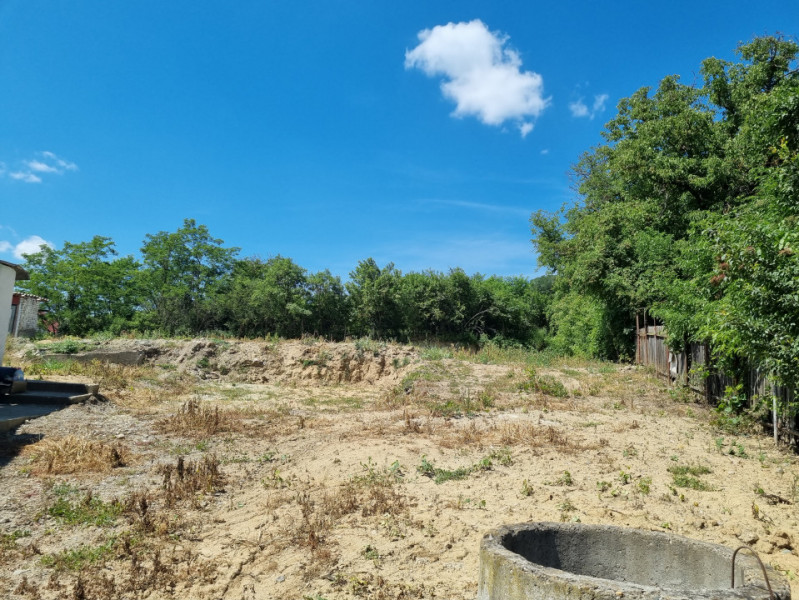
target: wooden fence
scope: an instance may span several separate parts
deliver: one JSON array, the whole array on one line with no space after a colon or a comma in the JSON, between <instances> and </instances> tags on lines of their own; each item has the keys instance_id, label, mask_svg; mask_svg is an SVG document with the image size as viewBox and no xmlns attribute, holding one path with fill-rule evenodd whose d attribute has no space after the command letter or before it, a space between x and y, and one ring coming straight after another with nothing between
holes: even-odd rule
<instances>
[{"instance_id":1,"label":"wooden fence","mask_svg":"<svg viewBox=\"0 0 799 600\"><path fill-rule=\"evenodd\" d=\"M686 386L704 397L706 402L715 403L724 397L726 389L737 384L734 378L713 368L711 349L707 343L688 342L682 352L675 352L668 348L666 330L662 325L653 324L645 311L642 315L636 315L636 363L653 367L658 377L663 377L669 384ZM774 408L792 406L796 399L796 390L777 385L758 367L745 368L745 376L738 380L751 406L766 398L771 401ZM793 445L799 440L799 414L781 414L779 420L775 420L775 430L780 436Z\"/></svg>"}]
</instances>

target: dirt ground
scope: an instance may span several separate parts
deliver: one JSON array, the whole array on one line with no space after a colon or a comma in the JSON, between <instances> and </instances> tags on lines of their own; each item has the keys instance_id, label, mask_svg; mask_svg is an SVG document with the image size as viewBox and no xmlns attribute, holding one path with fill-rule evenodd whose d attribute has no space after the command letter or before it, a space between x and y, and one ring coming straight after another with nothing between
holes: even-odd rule
<instances>
[{"instance_id":1,"label":"dirt ground","mask_svg":"<svg viewBox=\"0 0 799 600\"><path fill-rule=\"evenodd\" d=\"M637 367L500 352L411 347L363 340L337 344L311 339L296 342L208 340L117 340L93 343L98 351L138 351L142 364L130 366L40 358L46 347L15 346L5 361L23 365L29 377L100 382L102 398L30 421L2 441L0 504L0 591L6 598L191 598L206 599L475 598L477 590L479 540L498 525L529 521L603 523L663 531L732 547L748 544L789 579L794 594L799 593L797 502L799 470L794 453L776 447L766 434L732 434L712 424L715 413Z\"/></svg>"}]
</instances>

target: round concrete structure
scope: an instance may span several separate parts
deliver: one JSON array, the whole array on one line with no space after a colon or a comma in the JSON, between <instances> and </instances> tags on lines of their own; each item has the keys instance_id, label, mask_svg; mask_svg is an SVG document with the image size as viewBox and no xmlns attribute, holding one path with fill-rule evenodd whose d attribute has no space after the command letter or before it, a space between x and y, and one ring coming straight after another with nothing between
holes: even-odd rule
<instances>
[{"instance_id":1,"label":"round concrete structure","mask_svg":"<svg viewBox=\"0 0 799 600\"><path fill-rule=\"evenodd\" d=\"M770 596L760 567L755 559L741 552L736 559L736 588L731 589L731 570L733 550L719 545L696 541L670 534L609 526L541 522L506 526L486 534L481 544L478 600L566 600L675 599L734 599L769 600ZM786 580L770 567L766 569L775 596L782 600L790 600L790 588Z\"/></svg>"}]
</instances>

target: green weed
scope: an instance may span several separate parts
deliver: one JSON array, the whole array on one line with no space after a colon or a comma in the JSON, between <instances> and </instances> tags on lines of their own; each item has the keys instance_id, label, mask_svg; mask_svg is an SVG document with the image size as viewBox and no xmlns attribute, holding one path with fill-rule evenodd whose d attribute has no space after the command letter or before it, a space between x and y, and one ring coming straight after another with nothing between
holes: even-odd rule
<instances>
[{"instance_id":1,"label":"green weed","mask_svg":"<svg viewBox=\"0 0 799 600\"><path fill-rule=\"evenodd\" d=\"M568 397L569 393L561 381L549 375L538 375L535 368L531 366L525 369L526 379L519 384L519 391L535 391L544 395L563 398Z\"/></svg>"},{"instance_id":2,"label":"green weed","mask_svg":"<svg viewBox=\"0 0 799 600\"><path fill-rule=\"evenodd\" d=\"M115 540L113 538L104 544L97 546L93 546L81 545L80 547L70 550L65 550L59 553L46 555L41 558L41 564L46 567L58 570L63 570L78 571L105 558L110 555L115 544Z\"/></svg>"},{"instance_id":3,"label":"green weed","mask_svg":"<svg viewBox=\"0 0 799 600\"><path fill-rule=\"evenodd\" d=\"M424 476L433 479L435 483L440 484L449 481L466 479L473 472L485 471L493 469L493 463L490 456L485 457L470 467L460 467L453 470L443 469L437 467L423 455L421 460L421 464L417 467L417 472Z\"/></svg>"},{"instance_id":4,"label":"green weed","mask_svg":"<svg viewBox=\"0 0 799 600\"><path fill-rule=\"evenodd\" d=\"M124 510L123 504L117 501L104 502L88 493L82 500L73 503L66 497L62 496L57 498L55 503L47 509L47 514L52 517L67 525L84 525L107 526L112 525Z\"/></svg>"},{"instance_id":5,"label":"green weed","mask_svg":"<svg viewBox=\"0 0 799 600\"><path fill-rule=\"evenodd\" d=\"M674 486L691 489L698 491L711 491L715 488L699 479L700 476L712 472L708 467L701 465L673 465L668 468L668 472L672 474Z\"/></svg>"},{"instance_id":6,"label":"green weed","mask_svg":"<svg viewBox=\"0 0 799 600\"><path fill-rule=\"evenodd\" d=\"M74 354L91 348L91 345L88 344L79 340L67 338L59 341L36 344L36 348L39 350L55 354Z\"/></svg>"},{"instance_id":7,"label":"green weed","mask_svg":"<svg viewBox=\"0 0 799 600\"><path fill-rule=\"evenodd\" d=\"M529 497L533 495L534 491L533 486L529 483L527 479L523 479L521 493L523 497Z\"/></svg>"},{"instance_id":8,"label":"green weed","mask_svg":"<svg viewBox=\"0 0 799 600\"><path fill-rule=\"evenodd\" d=\"M430 360L434 361L453 358L453 354L452 351L438 346L431 346L421 350L420 357L425 360Z\"/></svg>"}]
</instances>

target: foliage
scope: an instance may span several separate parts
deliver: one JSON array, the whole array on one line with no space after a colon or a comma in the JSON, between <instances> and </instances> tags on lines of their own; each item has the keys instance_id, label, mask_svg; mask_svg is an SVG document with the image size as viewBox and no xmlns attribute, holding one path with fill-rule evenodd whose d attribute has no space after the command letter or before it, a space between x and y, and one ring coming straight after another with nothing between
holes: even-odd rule
<instances>
[{"instance_id":1,"label":"foliage","mask_svg":"<svg viewBox=\"0 0 799 600\"><path fill-rule=\"evenodd\" d=\"M535 213L530 220L540 263L557 275L550 315L554 348L575 353L614 358L629 352L632 337L627 330L636 311L647 308L666 325L671 348L679 348L687 340L710 341L718 366L736 371L744 357L771 372L778 382L795 386L799 377L799 199L799 74L795 62L799 46L792 41L770 35L739 46L737 63L710 58L702 62L700 86L684 85L676 75L664 78L655 91L645 87L619 102L617 115L605 125L604 143L585 153L573 169L581 201L559 214Z\"/></svg>"},{"instance_id":2,"label":"foliage","mask_svg":"<svg viewBox=\"0 0 799 600\"><path fill-rule=\"evenodd\" d=\"M205 225L197 225L193 219L185 219L182 227L172 233L164 231L154 234L147 234L141 250L143 261L142 277L144 282L146 310L142 315L142 321L152 328L159 328L171 334L186 332L206 331L215 327L210 317L212 300L220 289L225 276L230 274L238 248L223 248L223 240L212 237Z\"/></svg>"},{"instance_id":3,"label":"foliage","mask_svg":"<svg viewBox=\"0 0 799 600\"><path fill-rule=\"evenodd\" d=\"M88 565L101 561L112 554L116 541L113 537L103 544L95 546L82 545L73 549L64 550L58 553L50 554L42 556L41 560L41 564L46 567L58 570L64 570L79 571L83 569Z\"/></svg>"},{"instance_id":4,"label":"foliage","mask_svg":"<svg viewBox=\"0 0 799 600\"><path fill-rule=\"evenodd\" d=\"M715 488L698 478L711 472L709 468L703 465L673 465L668 468L669 473L671 473L673 478L673 482L676 487L682 487L700 491L711 491Z\"/></svg>"},{"instance_id":5,"label":"foliage","mask_svg":"<svg viewBox=\"0 0 799 600\"><path fill-rule=\"evenodd\" d=\"M116 519L123 511L124 507L118 501L106 502L89 494L74 503L62 493L47 510L48 515L55 518L60 522L67 525L86 525L105 526L112 525Z\"/></svg>"},{"instance_id":6,"label":"foliage","mask_svg":"<svg viewBox=\"0 0 799 600\"><path fill-rule=\"evenodd\" d=\"M346 283L326 270L311 274L288 257L278 255L265 260L255 257L237 258L238 249L225 247L222 240L212 237L207 227L187 218L177 231L148 234L141 249L142 264L129 257L116 259L112 240L96 236L90 243L66 244L60 252L48 248L28 257L26 265L33 275L24 289L49 298L50 316L64 334L101 336L132 330L149 335L194 335L203 334L295 338L310 335L342 340L348 336L372 340L392 339L461 342L481 347L542 349L547 343L547 313L552 292L552 277L535 278L467 276L460 268L444 273L432 271L402 273L391 264L381 267L371 258L359 262Z\"/></svg>"},{"instance_id":7,"label":"foliage","mask_svg":"<svg viewBox=\"0 0 799 600\"><path fill-rule=\"evenodd\" d=\"M96 235L91 241L79 243L66 242L59 251L43 245L38 253L26 255L24 266L30 274L30 281L19 282L19 287L27 292L47 298L51 324L61 334L82 336L101 331L111 331L118 333L130 325L141 302L141 292L139 264L131 257L118 257L112 239Z\"/></svg>"}]
</instances>

